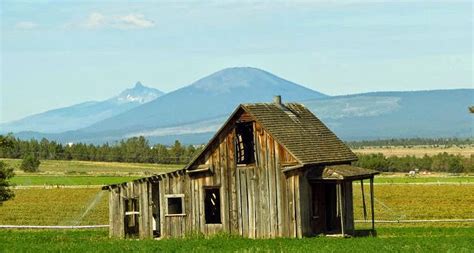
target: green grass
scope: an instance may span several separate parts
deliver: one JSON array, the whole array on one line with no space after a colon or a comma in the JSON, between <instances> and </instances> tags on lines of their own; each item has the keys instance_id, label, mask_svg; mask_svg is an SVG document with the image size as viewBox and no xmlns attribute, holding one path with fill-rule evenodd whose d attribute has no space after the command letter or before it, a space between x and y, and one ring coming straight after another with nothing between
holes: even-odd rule
<instances>
[{"instance_id":1,"label":"green grass","mask_svg":"<svg viewBox=\"0 0 474 253\"><path fill-rule=\"evenodd\" d=\"M167 172L184 167L184 165L162 164L129 163L107 162L77 161L46 160L45 160L42 160L39 168L39 173L33 173L36 174L52 174L56 175L60 174L75 175L122 175L135 175L140 176ZM16 173L20 175L24 173L19 168L21 163L21 159L0 159L0 160L5 162L14 168Z\"/></svg>"},{"instance_id":2,"label":"green grass","mask_svg":"<svg viewBox=\"0 0 474 253\"><path fill-rule=\"evenodd\" d=\"M401 176L392 177L386 176L376 176L374 182L377 183L393 183L397 184L414 183L457 183L461 184L466 183L474 183L474 176L443 176L431 177L415 176L417 177Z\"/></svg>"},{"instance_id":3,"label":"green grass","mask_svg":"<svg viewBox=\"0 0 474 253\"><path fill-rule=\"evenodd\" d=\"M107 230L75 231L34 231L12 230L0 230L0 252L7 252L474 252L474 228L422 228L379 228L377 237L361 237L348 239L321 237L298 239L246 239L239 237L224 235L220 235L205 239L201 237L193 237L185 239L141 240L121 240L108 238Z\"/></svg>"},{"instance_id":4,"label":"green grass","mask_svg":"<svg viewBox=\"0 0 474 253\"><path fill-rule=\"evenodd\" d=\"M59 176L43 175L20 175L12 178L10 181L17 186L47 185L104 185L115 184L130 181L140 177L126 176L70 176L72 175L65 176L57 175Z\"/></svg>"}]
</instances>

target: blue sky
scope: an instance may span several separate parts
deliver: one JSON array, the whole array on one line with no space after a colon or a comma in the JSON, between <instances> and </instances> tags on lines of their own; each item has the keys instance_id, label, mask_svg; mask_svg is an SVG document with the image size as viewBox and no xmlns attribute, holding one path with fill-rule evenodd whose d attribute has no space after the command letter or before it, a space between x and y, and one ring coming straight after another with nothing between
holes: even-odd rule
<instances>
[{"instance_id":1,"label":"blue sky","mask_svg":"<svg viewBox=\"0 0 474 253\"><path fill-rule=\"evenodd\" d=\"M279 76L327 94L334 95L387 90L417 90L473 87L472 49L473 35L472 1L360 1L354 0L320 1L122 1L17 1L1 0L1 88L0 123L51 109L86 101L106 99L139 81L146 85L168 92L187 85L200 78L223 68L237 66L250 66L264 69Z\"/></svg>"}]
</instances>

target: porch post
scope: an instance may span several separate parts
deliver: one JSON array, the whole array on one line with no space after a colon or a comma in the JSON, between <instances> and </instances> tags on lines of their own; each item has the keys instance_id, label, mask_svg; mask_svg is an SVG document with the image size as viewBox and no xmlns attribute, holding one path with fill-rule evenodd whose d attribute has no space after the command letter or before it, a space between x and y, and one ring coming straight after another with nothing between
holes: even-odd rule
<instances>
[{"instance_id":1,"label":"porch post","mask_svg":"<svg viewBox=\"0 0 474 253\"><path fill-rule=\"evenodd\" d=\"M362 197L363 207L363 215L365 222L367 219L367 212L366 207L365 196L364 187L363 183L364 185L363 179L360 180L361 184Z\"/></svg>"},{"instance_id":2,"label":"porch post","mask_svg":"<svg viewBox=\"0 0 474 253\"><path fill-rule=\"evenodd\" d=\"M375 224L374 215L374 197L373 182L374 178L373 175L370 179L370 190L371 204L371 208L372 224L372 233L376 232L375 231L375 229L374 222Z\"/></svg>"},{"instance_id":3,"label":"porch post","mask_svg":"<svg viewBox=\"0 0 474 253\"><path fill-rule=\"evenodd\" d=\"M342 190L343 192L342 185L342 181L340 181L337 186L339 191L339 197L338 195L339 201L340 214L341 226L341 230L342 236L345 236L345 221L344 223L345 218L345 214L344 209L345 209L343 205L344 201L343 202L343 197Z\"/></svg>"}]
</instances>

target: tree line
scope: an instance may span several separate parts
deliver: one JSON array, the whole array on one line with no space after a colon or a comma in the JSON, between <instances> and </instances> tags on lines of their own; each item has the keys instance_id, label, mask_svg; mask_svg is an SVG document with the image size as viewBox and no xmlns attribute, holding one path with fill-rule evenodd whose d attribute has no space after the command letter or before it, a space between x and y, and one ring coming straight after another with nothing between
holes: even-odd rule
<instances>
[{"instance_id":1,"label":"tree line","mask_svg":"<svg viewBox=\"0 0 474 253\"><path fill-rule=\"evenodd\" d=\"M21 140L12 136L1 136L2 139L7 139L10 145L0 145L0 158L11 158L22 159L31 156L41 160L70 160L93 161L116 162L150 163L173 164L183 164L187 163L202 150L202 146L184 145L176 140L174 144L170 146L160 144L152 145L143 136L130 138L119 142L113 145L107 143L100 145L87 144L83 143L63 144L54 141L50 141L44 138L39 141L34 139L28 140Z\"/></svg>"},{"instance_id":2,"label":"tree line","mask_svg":"<svg viewBox=\"0 0 474 253\"><path fill-rule=\"evenodd\" d=\"M151 145L143 136L126 139L111 145L107 143L98 145L80 143L70 144L63 144L45 139L38 141L34 139L28 140L21 140L10 135L0 136L0 140L9 144L0 146L0 158L13 158L27 160L33 160L28 164L33 164L34 160L30 157L41 160L71 160L117 162L151 163L172 164L186 164L202 150L203 146L183 145L178 141L170 146L159 144ZM465 157L443 153L436 155L419 157L411 156L399 157L393 156L387 157L382 154L358 154L359 160L355 165L384 172L407 172L411 170L420 170L455 173L474 172L474 157ZM421 143L415 141L422 140L426 143L436 143L434 139L396 139L390 140L372 141L366 142L379 144L386 143L395 144L406 143ZM466 143L466 140L453 138L444 140L443 144Z\"/></svg>"},{"instance_id":3,"label":"tree line","mask_svg":"<svg viewBox=\"0 0 474 253\"><path fill-rule=\"evenodd\" d=\"M470 145L474 145L474 138L401 138L399 139L388 139L374 140L352 141L346 142L347 145L352 148L372 147L377 146L377 147L388 146L399 146L408 147L420 145L424 145L436 147L443 146L455 146Z\"/></svg>"},{"instance_id":4,"label":"tree line","mask_svg":"<svg viewBox=\"0 0 474 253\"><path fill-rule=\"evenodd\" d=\"M401 157L393 156L387 157L380 153L376 154L358 154L359 161L355 162L355 166L371 169L383 172L407 172L413 170L438 172L459 173L470 173L474 172L474 156L469 157L465 157L458 155L453 155L445 152L432 156L423 155L423 157L407 156Z\"/></svg>"}]
</instances>

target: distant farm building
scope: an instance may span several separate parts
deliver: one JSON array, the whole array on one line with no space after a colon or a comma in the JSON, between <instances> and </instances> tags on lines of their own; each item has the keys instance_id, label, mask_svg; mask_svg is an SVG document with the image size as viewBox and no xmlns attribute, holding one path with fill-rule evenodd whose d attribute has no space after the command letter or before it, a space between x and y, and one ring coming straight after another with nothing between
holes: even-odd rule
<instances>
[{"instance_id":1,"label":"distant farm building","mask_svg":"<svg viewBox=\"0 0 474 253\"><path fill-rule=\"evenodd\" d=\"M353 191L352 182L370 178L372 225L373 230L373 177L378 172L351 166L357 157L346 145L303 105L293 103L281 104L281 97L276 97L274 103L243 104L238 106L226 122L195 159L182 169L121 184L105 186L104 190L110 190L109 206L110 236L147 238L158 237L182 237L188 234L199 233L210 235L220 232L225 232L252 238L299 237L327 234L352 235L354 231Z\"/></svg>"}]
</instances>

